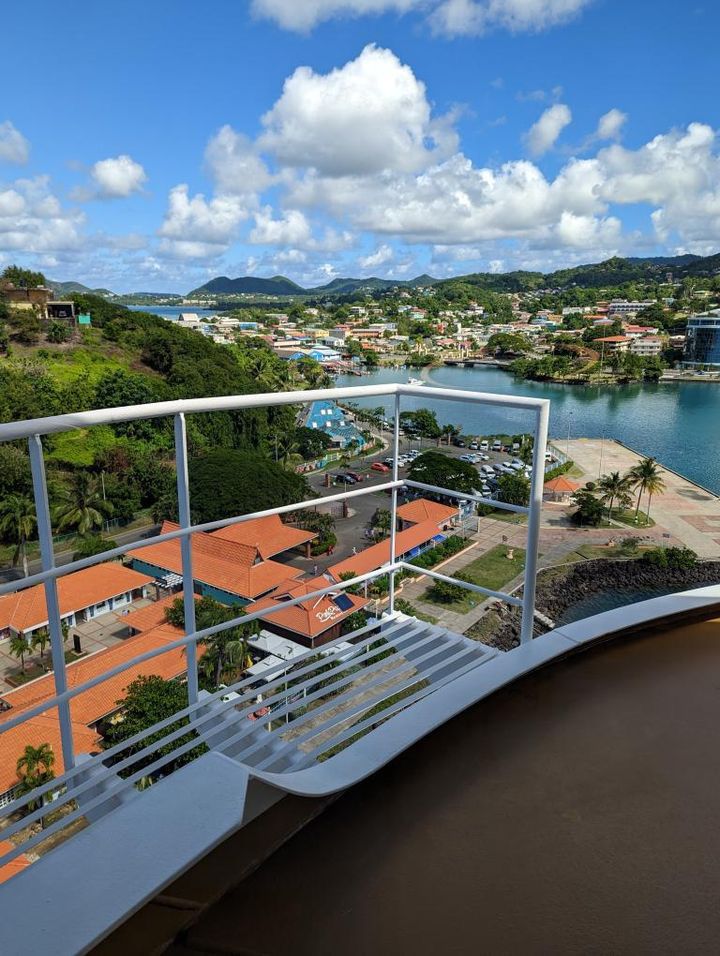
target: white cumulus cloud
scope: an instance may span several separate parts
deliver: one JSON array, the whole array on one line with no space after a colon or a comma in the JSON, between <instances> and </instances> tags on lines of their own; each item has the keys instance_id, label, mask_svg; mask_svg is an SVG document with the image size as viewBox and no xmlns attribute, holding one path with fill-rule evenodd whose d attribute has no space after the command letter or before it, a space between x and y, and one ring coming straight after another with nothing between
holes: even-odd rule
<instances>
[{"instance_id":1,"label":"white cumulus cloud","mask_svg":"<svg viewBox=\"0 0 720 956\"><path fill-rule=\"evenodd\" d=\"M252 7L255 14L275 21L283 28L300 32L307 32L320 23L337 17L375 15L389 12L404 13L414 8L419 8L426 5L427 0L253 0Z\"/></svg>"},{"instance_id":2,"label":"white cumulus cloud","mask_svg":"<svg viewBox=\"0 0 720 956\"><path fill-rule=\"evenodd\" d=\"M556 104L546 109L527 134L526 141L531 153L538 156L545 153L554 146L563 129L572 122L572 114L568 106L564 104Z\"/></svg>"},{"instance_id":3,"label":"white cumulus cloud","mask_svg":"<svg viewBox=\"0 0 720 956\"><path fill-rule=\"evenodd\" d=\"M385 265L394 259L394 253L392 247L387 244L383 244L372 253L364 257L360 257L358 261L361 267L364 271L375 269L380 266Z\"/></svg>"},{"instance_id":4,"label":"white cumulus cloud","mask_svg":"<svg viewBox=\"0 0 720 956\"><path fill-rule=\"evenodd\" d=\"M140 191L147 180L147 176L142 166L128 155L124 154L119 156L98 161L91 167L90 175L97 198L125 198L136 192Z\"/></svg>"},{"instance_id":5,"label":"white cumulus cloud","mask_svg":"<svg viewBox=\"0 0 720 956\"><path fill-rule=\"evenodd\" d=\"M21 165L28 163L30 146L28 141L19 130L15 127L11 121L7 120L0 124L0 161Z\"/></svg>"},{"instance_id":6,"label":"white cumulus cloud","mask_svg":"<svg viewBox=\"0 0 720 956\"><path fill-rule=\"evenodd\" d=\"M595 135L596 140L609 140L618 139L627 120L627 114L616 108L613 108L600 117Z\"/></svg>"},{"instance_id":7,"label":"white cumulus cloud","mask_svg":"<svg viewBox=\"0 0 720 956\"><path fill-rule=\"evenodd\" d=\"M311 238L311 227L303 213L297 210L289 210L281 219L274 219L272 206L266 206L255 214L255 226L249 236L251 243L296 246L304 246Z\"/></svg>"},{"instance_id":8,"label":"white cumulus cloud","mask_svg":"<svg viewBox=\"0 0 720 956\"><path fill-rule=\"evenodd\" d=\"M205 152L205 162L207 170L214 181L218 192L222 194L249 195L265 189L271 182L272 178L255 145L244 135L236 132L229 125L225 125L210 139Z\"/></svg>"},{"instance_id":9,"label":"white cumulus cloud","mask_svg":"<svg viewBox=\"0 0 720 956\"><path fill-rule=\"evenodd\" d=\"M224 253L236 237L239 224L249 216L249 211L240 198L231 196L216 196L209 200L201 193L190 197L187 184L181 184L170 190L167 213L158 234L162 237L161 249L164 253L181 258L200 258L216 256Z\"/></svg>"},{"instance_id":10,"label":"white cumulus cloud","mask_svg":"<svg viewBox=\"0 0 720 956\"><path fill-rule=\"evenodd\" d=\"M261 147L274 153L280 163L293 168L314 168L324 175L335 176L375 173L385 169L414 170L430 164L436 154L456 147L456 137L446 120L433 120L424 84L416 78L411 68L403 64L392 51L369 45L353 60L327 74L318 74L308 67L300 67L286 80L281 97L263 118L265 132L260 140Z\"/></svg>"}]
</instances>

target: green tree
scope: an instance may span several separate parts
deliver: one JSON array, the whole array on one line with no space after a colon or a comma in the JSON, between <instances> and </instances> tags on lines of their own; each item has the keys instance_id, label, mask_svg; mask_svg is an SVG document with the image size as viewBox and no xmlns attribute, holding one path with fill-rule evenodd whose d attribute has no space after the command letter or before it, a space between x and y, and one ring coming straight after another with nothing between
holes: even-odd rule
<instances>
[{"instance_id":1,"label":"green tree","mask_svg":"<svg viewBox=\"0 0 720 956\"><path fill-rule=\"evenodd\" d=\"M0 353L6 354L8 351L10 338L7 327L4 322L0 322ZM0 310L3 304L0 301Z\"/></svg>"},{"instance_id":2,"label":"green tree","mask_svg":"<svg viewBox=\"0 0 720 956\"><path fill-rule=\"evenodd\" d=\"M25 672L25 655L29 652L29 647L27 639L23 633L17 633L13 632L10 638L9 644L9 648L11 655L18 659L21 664L21 670Z\"/></svg>"},{"instance_id":3,"label":"green tree","mask_svg":"<svg viewBox=\"0 0 720 956\"><path fill-rule=\"evenodd\" d=\"M392 528L392 518L391 513L388 509L378 508L375 512L372 519L372 528L374 533L379 540L383 540L389 536Z\"/></svg>"},{"instance_id":4,"label":"green tree","mask_svg":"<svg viewBox=\"0 0 720 956\"><path fill-rule=\"evenodd\" d=\"M604 510L603 503L593 494L592 490L586 487L577 491L573 496L578 509L571 516L571 520L575 523L581 526L597 526L601 524L603 517Z\"/></svg>"},{"instance_id":5,"label":"green tree","mask_svg":"<svg viewBox=\"0 0 720 956\"><path fill-rule=\"evenodd\" d=\"M52 343L57 344L63 343L67 341L70 335L70 329L66 323L58 321L50 321L46 335L47 340Z\"/></svg>"},{"instance_id":6,"label":"green tree","mask_svg":"<svg viewBox=\"0 0 720 956\"><path fill-rule=\"evenodd\" d=\"M54 779L54 770L55 758L53 750L49 743L42 743L37 746L26 745L24 751L16 763L16 770L18 781L16 788L19 795L28 794ZM45 803L44 795L40 800L28 803L27 807L30 812L38 806Z\"/></svg>"},{"instance_id":7,"label":"green tree","mask_svg":"<svg viewBox=\"0 0 720 956\"><path fill-rule=\"evenodd\" d=\"M13 284L17 288L22 288L27 289L34 288L46 285L46 278L42 272L29 270L20 267L16 265L8 265L0 275L0 279Z\"/></svg>"},{"instance_id":8,"label":"green tree","mask_svg":"<svg viewBox=\"0 0 720 956\"><path fill-rule=\"evenodd\" d=\"M15 323L15 336L20 343L28 346L32 346L37 344L39 340L41 328L41 324L39 319L35 314L31 312L18 317Z\"/></svg>"},{"instance_id":9,"label":"green tree","mask_svg":"<svg viewBox=\"0 0 720 956\"><path fill-rule=\"evenodd\" d=\"M41 662L44 658L44 653L50 641L48 630L44 627L35 631L32 636L32 643L33 649L39 650Z\"/></svg>"},{"instance_id":10,"label":"green tree","mask_svg":"<svg viewBox=\"0 0 720 956\"><path fill-rule=\"evenodd\" d=\"M295 432L295 438L298 451L302 457L306 460L321 458L332 443L331 438L324 432L318 429L311 429L304 427L298 427Z\"/></svg>"},{"instance_id":11,"label":"green tree","mask_svg":"<svg viewBox=\"0 0 720 956\"><path fill-rule=\"evenodd\" d=\"M101 527L105 518L113 512L112 504L104 499L98 480L84 471L74 473L70 485L60 487L58 493L59 501L54 510L58 528L62 531L70 529L83 536Z\"/></svg>"},{"instance_id":12,"label":"green tree","mask_svg":"<svg viewBox=\"0 0 720 956\"><path fill-rule=\"evenodd\" d=\"M15 551L11 562L15 567L20 559L22 563L24 576L28 577L27 543L34 533L37 521L34 503L28 496L13 493L0 502L0 533L4 539L15 545Z\"/></svg>"},{"instance_id":13,"label":"green tree","mask_svg":"<svg viewBox=\"0 0 720 956\"><path fill-rule=\"evenodd\" d=\"M441 428L441 437L446 439L447 446L450 446L452 440L457 436L461 434L461 427L457 425L446 423Z\"/></svg>"},{"instance_id":14,"label":"green tree","mask_svg":"<svg viewBox=\"0 0 720 956\"><path fill-rule=\"evenodd\" d=\"M637 490L637 502L635 514L635 520L637 523L642 496L648 492L648 501L647 516L649 520L652 497L663 493L665 489L665 483L661 476L661 471L655 458L644 458L639 463L629 470L627 475L630 485Z\"/></svg>"},{"instance_id":15,"label":"green tree","mask_svg":"<svg viewBox=\"0 0 720 956\"><path fill-rule=\"evenodd\" d=\"M73 561L79 560L99 554L117 547L117 542L110 539L105 539L96 534L88 534L80 539L76 549L73 554Z\"/></svg>"},{"instance_id":16,"label":"green tree","mask_svg":"<svg viewBox=\"0 0 720 956\"><path fill-rule=\"evenodd\" d=\"M213 450L201 457L191 459L189 469L194 522L206 522L237 515L241 515L298 502L312 497L306 478L284 469L278 464L256 453L222 448Z\"/></svg>"},{"instance_id":17,"label":"green tree","mask_svg":"<svg viewBox=\"0 0 720 956\"><path fill-rule=\"evenodd\" d=\"M435 579L429 589L430 595L433 601L443 604L452 604L463 600L467 593L467 590L458 585Z\"/></svg>"},{"instance_id":18,"label":"green tree","mask_svg":"<svg viewBox=\"0 0 720 956\"><path fill-rule=\"evenodd\" d=\"M199 661L199 672L204 676L209 690L214 691L223 680L233 682L252 661L249 653L248 638L257 632L259 627L258 622L251 622L246 625L239 625L219 632L198 642L207 649ZM195 622L196 630L203 630L229 621L243 614L239 607L230 607L223 605L209 597L203 597L195 603ZM182 598L177 598L166 611L166 617L169 623L185 629L184 605Z\"/></svg>"},{"instance_id":19,"label":"green tree","mask_svg":"<svg viewBox=\"0 0 720 956\"><path fill-rule=\"evenodd\" d=\"M479 483L478 473L470 463L449 456L443 453L431 450L419 455L408 469L408 477L412 480L442 488L461 492L472 493Z\"/></svg>"},{"instance_id":20,"label":"green tree","mask_svg":"<svg viewBox=\"0 0 720 956\"><path fill-rule=\"evenodd\" d=\"M532 344L526 337L518 333L501 333L491 335L486 345L486 350L491 353L497 355L506 355L521 354L532 350Z\"/></svg>"},{"instance_id":21,"label":"green tree","mask_svg":"<svg viewBox=\"0 0 720 956\"><path fill-rule=\"evenodd\" d=\"M530 481L524 474L502 474L498 479L498 486L497 488L499 500L512 504L527 507L530 500Z\"/></svg>"},{"instance_id":22,"label":"green tree","mask_svg":"<svg viewBox=\"0 0 720 956\"><path fill-rule=\"evenodd\" d=\"M623 508L631 502L630 494L631 482L627 475L621 475L618 471L605 475L599 479L597 487L600 492L600 499L608 505L608 517L612 516L613 505L617 500Z\"/></svg>"},{"instance_id":23,"label":"green tree","mask_svg":"<svg viewBox=\"0 0 720 956\"><path fill-rule=\"evenodd\" d=\"M426 438L436 440L439 442L442 432L437 420L436 413L426 408L422 408L415 411L408 411L400 413L400 422L401 426L404 430L421 438Z\"/></svg>"},{"instance_id":24,"label":"green tree","mask_svg":"<svg viewBox=\"0 0 720 956\"><path fill-rule=\"evenodd\" d=\"M159 722L171 717L188 706L187 689L183 683L164 679L156 675L144 675L128 684L125 697L117 701L117 706L122 709L122 719L108 724L102 745L108 749L131 738L152 727ZM190 724L186 715L162 730L149 735L131 746L122 756L138 752L156 743L160 744L155 750L121 772L121 776L127 776L155 761L158 757L168 755L181 746L197 738L196 732L191 731L169 744L162 745L161 741L172 732ZM161 772L166 773L191 761L208 750L203 743L166 764Z\"/></svg>"}]
</instances>

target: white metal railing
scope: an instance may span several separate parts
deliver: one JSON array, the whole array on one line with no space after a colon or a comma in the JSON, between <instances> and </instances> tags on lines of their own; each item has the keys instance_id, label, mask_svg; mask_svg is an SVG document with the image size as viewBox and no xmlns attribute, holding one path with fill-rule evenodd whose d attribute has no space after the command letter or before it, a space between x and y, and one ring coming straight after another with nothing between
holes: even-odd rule
<instances>
[{"instance_id":1,"label":"white metal railing","mask_svg":"<svg viewBox=\"0 0 720 956\"><path fill-rule=\"evenodd\" d=\"M6 813L63 785L71 789L88 765L77 768L69 703L74 697L132 667L179 647L187 650L188 710L144 732L144 738L177 721L185 713L195 719L207 701L198 702L197 642L217 633L268 616L281 610L389 574L387 621L395 617L395 577L401 570L455 583L466 589L496 598L522 608L521 643L532 640L540 520L549 411L548 400L447 389L392 384L319 390L185 400L98 410L0 425L0 441L28 440L41 555L42 570L21 580L0 585L0 595L15 592L37 584L45 586L55 693L54 697L0 723L1 734L57 706L65 774L6 809ZM299 405L319 400L360 399L386 395L394 398L393 463L392 480L382 483L249 514L193 525L191 521L186 415L284 405ZM196 631L193 581L192 533L213 531L259 517L286 514L318 505L355 498L381 491L391 492L390 557L384 566L346 582L339 582L260 611L250 612L210 628ZM123 545L94 556L56 566L42 442L42 437L92 426L173 416L180 527L164 534ZM159 543L180 538L181 548L186 634L177 640L130 659L77 686L68 688L57 586L58 578ZM401 404L404 396L495 406L524 411L534 416L534 450L529 508L400 478L399 472ZM398 491L404 486L528 515L523 599L405 563L397 552L397 521ZM104 751L101 758L106 761L114 751ZM9 858L26 849L27 844L7 856ZM131 745L127 741L115 750L119 751ZM142 759L135 753L130 763Z\"/></svg>"}]
</instances>

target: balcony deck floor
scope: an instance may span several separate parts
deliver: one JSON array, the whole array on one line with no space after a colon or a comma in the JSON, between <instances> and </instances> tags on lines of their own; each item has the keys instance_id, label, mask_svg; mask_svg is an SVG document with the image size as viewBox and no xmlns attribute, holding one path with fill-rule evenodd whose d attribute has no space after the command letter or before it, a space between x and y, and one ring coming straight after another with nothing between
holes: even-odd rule
<instances>
[{"instance_id":1,"label":"balcony deck floor","mask_svg":"<svg viewBox=\"0 0 720 956\"><path fill-rule=\"evenodd\" d=\"M716 734L720 712L720 620L603 645L554 664L499 692L434 733L363 784L353 789L275 854L249 879L209 910L172 950L178 953L219 952L273 956L364 956L389 953L435 954L716 953L720 930L716 893L720 877L720 827L716 826L720 771Z\"/></svg>"}]
</instances>

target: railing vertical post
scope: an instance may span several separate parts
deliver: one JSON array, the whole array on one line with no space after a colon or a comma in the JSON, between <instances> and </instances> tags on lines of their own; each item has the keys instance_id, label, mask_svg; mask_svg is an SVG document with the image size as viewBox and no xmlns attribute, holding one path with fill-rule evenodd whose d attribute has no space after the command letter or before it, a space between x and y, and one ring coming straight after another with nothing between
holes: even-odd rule
<instances>
[{"instance_id":1,"label":"railing vertical post","mask_svg":"<svg viewBox=\"0 0 720 956\"><path fill-rule=\"evenodd\" d=\"M533 640L533 634L540 525L543 496L549 415L549 402L545 402L537 411L534 437L531 485L523 595L523 604L521 630L521 643L527 643Z\"/></svg>"},{"instance_id":2,"label":"railing vertical post","mask_svg":"<svg viewBox=\"0 0 720 956\"><path fill-rule=\"evenodd\" d=\"M395 394L393 446L393 467L392 471L393 481L397 483L399 472L399 466L398 462L400 442L400 394ZM396 560L397 507L398 489L394 487L391 494L391 522L390 545L390 560L393 565ZM389 581L389 598L388 609L390 614L394 614L395 606L395 581L396 571L391 571Z\"/></svg>"},{"instance_id":3,"label":"railing vertical post","mask_svg":"<svg viewBox=\"0 0 720 956\"><path fill-rule=\"evenodd\" d=\"M174 423L179 522L183 528L188 529L191 525L186 420L183 412L176 414ZM181 538L181 554L183 577L183 596L185 631L186 635L196 632L194 584L191 535L187 534ZM196 703L198 696L197 646L193 641L186 646L188 701L189 705Z\"/></svg>"},{"instance_id":4,"label":"railing vertical post","mask_svg":"<svg viewBox=\"0 0 720 956\"><path fill-rule=\"evenodd\" d=\"M43 572L55 568L55 561L51 522L42 444L40 435L34 435L29 438L29 450L40 548ZM61 618L58 596L57 578L52 577L44 582L55 690L57 696L67 691L67 681ZM58 704L58 713L64 769L69 770L75 766L75 759L69 700Z\"/></svg>"}]
</instances>

